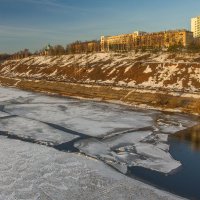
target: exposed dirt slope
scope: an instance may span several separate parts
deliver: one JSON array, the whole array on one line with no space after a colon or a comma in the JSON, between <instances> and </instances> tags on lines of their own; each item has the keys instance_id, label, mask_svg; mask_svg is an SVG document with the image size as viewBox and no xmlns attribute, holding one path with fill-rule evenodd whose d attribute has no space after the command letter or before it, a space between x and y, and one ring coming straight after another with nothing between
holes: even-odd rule
<instances>
[{"instance_id":1,"label":"exposed dirt slope","mask_svg":"<svg viewBox=\"0 0 200 200\"><path fill-rule=\"evenodd\" d=\"M199 91L200 87L200 54L175 54L161 53L157 54L141 53L136 54L132 53L124 54L100 53L95 54L69 55L58 57L31 57L19 60L6 61L0 64L0 75L3 76L8 77L49 80L78 83L89 83L126 87L158 89L168 89L171 91L188 91L192 92Z\"/></svg>"},{"instance_id":2,"label":"exposed dirt slope","mask_svg":"<svg viewBox=\"0 0 200 200\"><path fill-rule=\"evenodd\" d=\"M89 98L97 98L101 100L112 100L136 105L147 105L156 108L167 110L195 113L200 113L200 54L169 54L165 53L153 54L144 53L136 54L133 53L123 54L98 53L94 54L70 55L58 57L31 57L19 60L12 60L6 61L0 64L0 85L7 86L14 86L23 89L43 92L47 92L62 95Z\"/></svg>"}]
</instances>

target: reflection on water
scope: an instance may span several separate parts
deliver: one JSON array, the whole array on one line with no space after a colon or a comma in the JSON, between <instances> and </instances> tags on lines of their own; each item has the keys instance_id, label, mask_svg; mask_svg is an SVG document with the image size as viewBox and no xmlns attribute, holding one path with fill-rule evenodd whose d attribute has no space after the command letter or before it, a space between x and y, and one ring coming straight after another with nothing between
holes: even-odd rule
<instances>
[{"instance_id":1,"label":"reflection on water","mask_svg":"<svg viewBox=\"0 0 200 200\"><path fill-rule=\"evenodd\" d=\"M188 129L180 131L175 134L172 135L172 137L179 139L181 141L188 141L191 146L192 150L196 151L200 151L200 124L198 125L197 125Z\"/></svg>"}]
</instances>

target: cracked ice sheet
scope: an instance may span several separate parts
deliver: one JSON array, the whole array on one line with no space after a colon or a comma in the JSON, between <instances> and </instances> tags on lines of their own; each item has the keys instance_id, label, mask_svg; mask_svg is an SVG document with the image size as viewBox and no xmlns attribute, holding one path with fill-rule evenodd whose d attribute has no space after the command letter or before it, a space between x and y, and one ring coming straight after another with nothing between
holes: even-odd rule
<instances>
[{"instance_id":1,"label":"cracked ice sheet","mask_svg":"<svg viewBox=\"0 0 200 200\"><path fill-rule=\"evenodd\" d=\"M150 131L138 131L134 132L116 136L108 139L104 139L100 141L92 139L81 140L76 142L75 146L79 149L86 154L94 157L99 158L111 165L123 173L127 173L127 167L136 166L140 166L149 169L164 173L169 173L181 166L180 162L173 159L169 152L169 146L166 142L168 138L163 134L156 134Z\"/></svg>"},{"instance_id":2,"label":"cracked ice sheet","mask_svg":"<svg viewBox=\"0 0 200 200\"><path fill-rule=\"evenodd\" d=\"M110 148L112 148L116 146L122 146L130 144L135 144L143 140L147 137L151 135L153 133L150 131L135 131L137 132L133 132L125 134L115 136L111 138L105 139L103 142L107 144Z\"/></svg>"},{"instance_id":3,"label":"cracked ice sheet","mask_svg":"<svg viewBox=\"0 0 200 200\"><path fill-rule=\"evenodd\" d=\"M58 104L62 104L74 101L76 101L76 100L68 98L59 97L53 96L43 95L43 94L25 91L13 88L8 88L0 87L0 104L6 105L7 104L24 104L33 103L37 104L39 103ZM47 100L48 98L48 102Z\"/></svg>"},{"instance_id":4,"label":"cracked ice sheet","mask_svg":"<svg viewBox=\"0 0 200 200\"><path fill-rule=\"evenodd\" d=\"M0 131L4 131L11 135L15 135L19 136L23 138L29 138L37 140L39 142L47 142L54 145L59 144L70 141L71 140L77 137L77 136L72 135L62 131L54 129L43 123L38 122L38 121L31 120L19 117L13 117L11 118L1 119L0 122Z\"/></svg>"},{"instance_id":5,"label":"cracked ice sheet","mask_svg":"<svg viewBox=\"0 0 200 200\"><path fill-rule=\"evenodd\" d=\"M186 129L186 128L191 127L197 124L197 122L194 118L194 120L191 119L194 117L190 116L190 117L183 114L182 115L177 113L178 114L162 114L156 121L156 126L159 130L160 131L164 133L172 134L178 132L178 131Z\"/></svg>"},{"instance_id":6,"label":"cracked ice sheet","mask_svg":"<svg viewBox=\"0 0 200 200\"><path fill-rule=\"evenodd\" d=\"M68 98L64 98L41 95L41 94L26 92L10 88L0 88L0 103L2 100L2 93L3 95L3 100L7 99L5 109L12 114L18 115L56 124L72 130L84 133L93 136L101 136L131 129L136 129L148 126L152 126L154 122L154 115L160 115L160 119L155 125L158 129L160 131L167 133L173 133L177 131L193 125L195 123L188 117L182 116L166 115L164 118L162 113L154 111L147 111L133 110L124 106L112 104L88 101L78 100ZM175 121L179 122L175 124L172 123Z\"/></svg>"},{"instance_id":7,"label":"cracked ice sheet","mask_svg":"<svg viewBox=\"0 0 200 200\"><path fill-rule=\"evenodd\" d=\"M48 104L49 97L46 97L46 104L33 104L11 105L4 106L6 111L13 115L17 115L33 119L39 120L56 124L72 130L76 131L92 136L101 136L106 135L110 133L131 129L135 129L142 128L148 126L152 126L154 120L144 112L144 113L131 110L126 110L125 108L118 105L99 103L100 102L70 101L66 100L66 104Z\"/></svg>"},{"instance_id":8,"label":"cracked ice sheet","mask_svg":"<svg viewBox=\"0 0 200 200\"><path fill-rule=\"evenodd\" d=\"M4 112L1 112L0 110L0 118L3 117L9 116L10 115Z\"/></svg>"},{"instance_id":9,"label":"cracked ice sheet","mask_svg":"<svg viewBox=\"0 0 200 200\"><path fill-rule=\"evenodd\" d=\"M1 137L0 142L0 200L36 200L40 199L69 200L73 199L90 200L98 199L101 200L107 199L108 200L135 199L146 200L148 196L148 200L177 200L182 198L160 190L136 180L126 177L111 169L101 162L72 153L70 154L58 151L52 148L34 144L17 141Z\"/></svg>"},{"instance_id":10,"label":"cracked ice sheet","mask_svg":"<svg viewBox=\"0 0 200 200\"><path fill-rule=\"evenodd\" d=\"M31 97L35 97L38 95L30 92L27 92L20 90L12 88L8 88L0 87L0 100L1 104L3 102L5 102L18 99L20 100L21 99Z\"/></svg>"},{"instance_id":11,"label":"cracked ice sheet","mask_svg":"<svg viewBox=\"0 0 200 200\"><path fill-rule=\"evenodd\" d=\"M142 166L142 167L158 171L160 172L169 173L174 170L181 166L181 163L178 161L174 160L170 154L171 153L166 152L166 147L163 146L162 147L155 145L144 143L139 143L135 146L136 148L136 153L140 155L147 159L137 159L132 161L132 164L135 166ZM129 163L131 163L131 160L128 160ZM164 151L162 148L164 147Z\"/></svg>"}]
</instances>

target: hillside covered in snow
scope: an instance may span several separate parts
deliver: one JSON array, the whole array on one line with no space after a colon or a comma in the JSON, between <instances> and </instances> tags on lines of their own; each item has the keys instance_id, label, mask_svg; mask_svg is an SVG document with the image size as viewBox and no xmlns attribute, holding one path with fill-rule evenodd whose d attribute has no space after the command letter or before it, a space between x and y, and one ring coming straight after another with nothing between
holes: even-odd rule
<instances>
[{"instance_id":1,"label":"hillside covered in snow","mask_svg":"<svg viewBox=\"0 0 200 200\"><path fill-rule=\"evenodd\" d=\"M14 60L7 60L0 63L0 85L15 87L22 89L59 95L85 98L122 103L135 106L142 106L176 112L183 112L195 114L200 114L200 54L159 52L160 53L146 53L148 52L138 53L130 52L128 53L103 53L81 54L58 56L33 56L22 59Z\"/></svg>"},{"instance_id":2,"label":"hillside covered in snow","mask_svg":"<svg viewBox=\"0 0 200 200\"><path fill-rule=\"evenodd\" d=\"M29 79L59 81L63 82L82 83L102 85L108 85L122 87L153 89L166 89L172 91L186 91L195 92L199 91L200 85L200 54L176 53L158 53L152 54L146 52L144 53L104 53L84 54L68 55L57 57L46 56L30 57L19 60L9 60L0 64L0 75L6 77Z\"/></svg>"}]
</instances>

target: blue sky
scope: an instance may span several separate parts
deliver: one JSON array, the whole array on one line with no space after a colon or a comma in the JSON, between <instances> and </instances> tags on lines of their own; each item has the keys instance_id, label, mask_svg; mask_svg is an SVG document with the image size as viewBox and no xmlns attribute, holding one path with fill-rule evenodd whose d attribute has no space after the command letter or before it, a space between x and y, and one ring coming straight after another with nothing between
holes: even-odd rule
<instances>
[{"instance_id":1,"label":"blue sky","mask_svg":"<svg viewBox=\"0 0 200 200\"><path fill-rule=\"evenodd\" d=\"M200 0L0 0L0 52L6 52L11 53L28 47L32 51L40 49L47 44L60 44L64 46L69 43L75 40L83 40L98 39L102 35L109 35L121 33L127 33L139 30L152 32L155 31L182 28L190 29L190 18L195 16L200 15Z\"/></svg>"}]
</instances>

